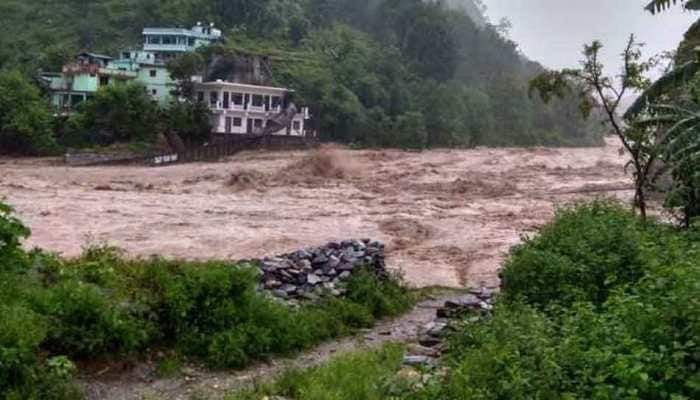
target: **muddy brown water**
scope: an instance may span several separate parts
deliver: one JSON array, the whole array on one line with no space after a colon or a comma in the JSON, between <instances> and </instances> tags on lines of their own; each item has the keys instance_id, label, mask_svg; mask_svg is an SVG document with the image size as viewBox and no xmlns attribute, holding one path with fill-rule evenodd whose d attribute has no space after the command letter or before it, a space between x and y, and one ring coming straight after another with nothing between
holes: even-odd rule
<instances>
[{"instance_id":1,"label":"muddy brown water","mask_svg":"<svg viewBox=\"0 0 700 400\"><path fill-rule=\"evenodd\" d=\"M630 199L630 177L624 174L624 160L615 141L610 140L605 148L436 150L423 152L381 151L356 151L340 148L287 152L249 152L221 162L178 165L162 168L134 166L70 168L51 160L22 160L0 159L0 197L5 197L34 232L25 246L37 246L74 257L87 242L106 242L124 248L130 255L160 255L192 259L219 258L242 259L283 253L333 240L370 237L388 243L388 266L402 270L408 283L416 287L496 284L498 268L512 246L552 218L555 207L582 198L607 195Z\"/></svg>"}]
</instances>

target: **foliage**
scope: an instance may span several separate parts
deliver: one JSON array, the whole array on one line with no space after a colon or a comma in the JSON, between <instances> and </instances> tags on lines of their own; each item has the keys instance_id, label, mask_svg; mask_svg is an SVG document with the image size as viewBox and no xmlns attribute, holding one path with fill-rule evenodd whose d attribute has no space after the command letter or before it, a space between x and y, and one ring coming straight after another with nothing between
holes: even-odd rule
<instances>
[{"instance_id":1,"label":"foliage","mask_svg":"<svg viewBox=\"0 0 700 400\"><path fill-rule=\"evenodd\" d=\"M41 155L52 154L56 149L56 144L51 132L51 117L48 104L42 97L37 87L32 84L20 71L6 71L0 70L0 154Z\"/></svg>"},{"instance_id":2,"label":"foliage","mask_svg":"<svg viewBox=\"0 0 700 400\"><path fill-rule=\"evenodd\" d=\"M141 85L128 83L112 85L100 88L92 100L82 103L79 112L74 117L74 128L79 129L79 133L84 135L84 140L88 143L103 145L108 145L116 142L145 141L153 140L159 129L158 107L152 100Z\"/></svg>"},{"instance_id":3,"label":"foliage","mask_svg":"<svg viewBox=\"0 0 700 400\"><path fill-rule=\"evenodd\" d=\"M513 42L507 39L498 28L484 23L483 11L470 0L463 1L466 7L450 7L446 2L411 0L179 0L176 5L155 0L60 0L44 4L6 0L0 9L0 69L3 65L16 66L27 71L56 70L75 53L85 49L110 54L138 44L143 26L185 26L197 21L212 21L227 34L227 43L221 47L240 56L256 55L270 61L274 83L295 89L299 97L297 103L311 106L312 125L325 139L360 145L415 148L469 145L594 145L602 143L598 127L577 115L561 112L575 103L575 98L556 99L550 104L532 101L526 97L526 81L543 70L540 65L524 59ZM104 127L69 123L64 142L69 145L80 145L87 131L88 144L111 142L113 132L106 132ZM177 90L186 97L191 97L191 72L200 69L204 52L184 56L170 65L173 76L185 78ZM15 30L16 21L28 21L27 29ZM161 114L164 125L172 117ZM186 124L201 126L197 120Z\"/></svg>"},{"instance_id":4,"label":"foliage","mask_svg":"<svg viewBox=\"0 0 700 400\"><path fill-rule=\"evenodd\" d=\"M663 11L669 8L673 5L680 3L685 8L689 10L700 10L700 1L696 0L653 0L645 7L647 11L652 12L650 13L655 14L658 12Z\"/></svg>"},{"instance_id":5,"label":"foliage","mask_svg":"<svg viewBox=\"0 0 700 400\"><path fill-rule=\"evenodd\" d=\"M619 116L621 103L628 93L646 90L652 83L645 75L657 64L655 60L642 61L641 43L636 42L635 36L631 35L623 53L623 73L618 77L605 76L604 66L600 61L600 55L603 45L598 41L584 46L582 68L545 72L530 82L530 91L538 91L542 100L548 101L555 96L563 96L573 88L578 88L581 101L580 109L585 117L594 109L601 110L613 134L618 137L631 159L627 166L632 167L635 186L634 205L640 212L642 220L646 220L648 189L651 183L651 175L658 157L655 149L657 132L650 125L638 124L633 115L622 121Z\"/></svg>"},{"instance_id":6,"label":"foliage","mask_svg":"<svg viewBox=\"0 0 700 400\"><path fill-rule=\"evenodd\" d=\"M398 277L380 278L369 272L357 273L347 284L347 297L331 298L293 308L258 292L259 277L255 268L220 261L200 262L173 261L156 258L131 260L124 258L119 250L108 246L88 246L81 257L69 260L37 251L27 254L20 248L20 240L30 233L11 214L11 208L0 204L0 310L4 316L0 325L0 397L21 398L69 398L76 392L71 384L73 369L71 360L102 360L133 356L152 348L171 349L174 359L185 356L201 360L215 368L242 368L257 360L297 352L322 341L370 327L376 319L404 312L413 305L413 296L401 286Z\"/></svg>"},{"instance_id":7,"label":"foliage","mask_svg":"<svg viewBox=\"0 0 700 400\"><path fill-rule=\"evenodd\" d=\"M227 400L251 400L265 398L269 396L281 396L298 400L315 399L353 400L358 399L377 400L391 398L397 390L407 385L394 377L401 365L403 350L399 345L387 345L378 350L364 353L350 353L338 356L328 363L316 368L311 368L307 370L289 370L273 384L259 386L251 390L233 393L226 397Z\"/></svg>"},{"instance_id":8,"label":"foliage","mask_svg":"<svg viewBox=\"0 0 700 400\"><path fill-rule=\"evenodd\" d=\"M554 222L544 227L537 236L514 248L501 273L504 297L508 301L522 300L527 303L544 309L554 304L567 306L579 301L601 304L606 301L611 291L641 279L645 272L644 252L640 238L648 234L632 213L622 210L618 204L600 201L558 210Z\"/></svg>"},{"instance_id":9,"label":"foliage","mask_svg":"<svg viewBox=\"0 0 700 400\"><path fill-rule=\"evenodd\" d=\"M449 399L694 399L700 396L698 361L700 352L700 299L696 296L700 283L700 238L697 231L679 231L667 226L649 224L643 229L638 219L618 205L599 201L560 211L555 221L543 229L541 235L515 250L506 267L507 278L495 308L490 315L476 314L465 316L449 337L441 368L426 382L417 371L418 386L400 382L406 376L395 361L385 361L372 352L343 356L323 366L303 371L291 371L281 379L246 392L231 395L230 399L248 399L278 396L297 399L394 398L418 400ZM344 383L346 377L358 377L351 386ZM537 281L538 273L545 275L542 281Z\"/></svg>"},{"instance_id":10,"label":"foliage","mask_svg":"<svg viewBox=\"0 0 700 400\"><path fill-rule=\"evenodd\" d=\"M208 141L211 135L211 129L209 117L209 109L204 103L185 100L183 101L173 101L164 112L166 116L165 130L175 133L188 144L200 145Z\"/></svg>"}]
</instances>

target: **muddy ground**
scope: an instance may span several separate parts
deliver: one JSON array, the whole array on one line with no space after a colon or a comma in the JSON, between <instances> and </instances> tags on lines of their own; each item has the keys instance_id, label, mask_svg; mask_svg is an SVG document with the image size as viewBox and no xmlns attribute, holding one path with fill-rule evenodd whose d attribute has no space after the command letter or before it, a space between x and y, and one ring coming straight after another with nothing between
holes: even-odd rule
<instances>
[{"instance_id":1,"label":"muddy ground","mask_svg":"<svg viewBox=\"0 0 700 400\"><path fill-rule=\"evenodd\" d=\"M134 256L155 254L184 258L222 258L241 259L281 253L338 239L369 237L387 242L390 267L403 270L408 283L418 287L438 285L452 287L496 283L498 267L511 246L552 218L555 207L577 199L598 196L631 197L630 178L624 174L624 160L614 139L604 148L564 149L505 149L439 150L422 152L382 151L354 151L341 148L290 152L248 152L221 162L180 165L162 168L136 166L69 168L54 160L20 160L0 159L0 197L6 197L34 232L26 246L37 246L70 256L77 255L87 242L107 242L121 247Z\"/></svg>"}]
</instances>

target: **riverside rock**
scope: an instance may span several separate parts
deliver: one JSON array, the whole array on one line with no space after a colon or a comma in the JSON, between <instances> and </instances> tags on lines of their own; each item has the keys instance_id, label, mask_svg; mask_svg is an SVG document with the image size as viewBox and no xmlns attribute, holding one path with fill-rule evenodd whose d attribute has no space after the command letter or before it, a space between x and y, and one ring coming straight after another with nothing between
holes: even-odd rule
<instances>
[{"instance_id":1,"label":"riverside rock","mask_svg":"<svg viewBox=\"0 0 700 400\"><path fill-rule=\"evenodd\" d=\"M342 296L345 292L344 283L354 275L365 268L382 279L388 276L385 263L385 247L383 243L369 239L330 242L320 247L300 249L290 253L251 261L252 265L257 265L260 271L261 287L274 296L289 301L313 301L318 299L322 296Z\"/></svg>"}]
</instances>

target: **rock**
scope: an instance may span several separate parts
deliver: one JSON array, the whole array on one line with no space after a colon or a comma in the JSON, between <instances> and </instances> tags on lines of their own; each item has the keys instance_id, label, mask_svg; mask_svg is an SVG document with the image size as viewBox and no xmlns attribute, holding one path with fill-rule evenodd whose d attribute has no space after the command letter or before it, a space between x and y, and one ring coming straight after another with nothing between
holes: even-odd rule
<instances>
[{"instance_id":1,"label":"rock","mask_svg":"<svg viewBox=\"0 0 700 400\"><path fill-rule=\"evenodd\" d=\"M297 267L302 270L307 270L312 269L312 265L310 260L306 259L302 259L297 263Z\"/></svg>"},{"instance_id":2,"label":"rock","mask_svg":"<svg viewBox=\"0 0 700 400\"><path fill-rule=\"evenodd\" d=\"M330 260L325 255L321 254L320 254L314 258L312 262L313 265L321 265L325 264Z\"/></svg>"},{"instance_id":3,"label":"rock","mask_svg":"<svg viewBox=\"0 0 700 400\"><path fill-rule=\"evenodd\" d=\"M442 341L438 338L426 336L427 337L424 337L419 340L419 344L425 347L430 348L436 347L442 343Z\"/></svg>"},{"instance_id":4,"label":"rock","mask_svg":"<svg viewBox=\"0 0 700 400\"><path fill-rule=\"evenodd\" d=\"M339 266L341 261L340 258L337 257L333 255L328 258L328 267L334 269Z\"/></svg>"},{"instance_id":5,"label":"rock","mask_svg":"<svg viewBox=\"0 0 700 400\"><path fill-rule=\"evenodd\" d=\"M420 355L408 355L404 357L403 362L404 365L413 366L418 366L430 364L431 358L426 356Z\"/></svg>"},{"instance_id":6,"label":"rock","mask_svg":"<svg viewBox=\"0 0 700 400\"><path fill-rule=\"evenodd\" d=\"M300 250L293 254L295 255L297 259L302 260L306 259L307 260L311 259L313 257L311 253L304 249Z\"/></svg>"},{"instance_id":7,"label":"rock","mask_svg":"<svg viewBox=\"0 0 700 400\"><path fill-rule=\"evenodd\" d=\"M352 243L354 249L360 251L365 250L366 246L366 245L364 242L356 240L355 239Z\"/></svg>"},{"instance_id":8,"label":"rock","mask_svg":"<svg viewBox=\"0 0 700 400\"><path fill-rule=\"evenodd\" d=\"M321 279L318 275L314 274L309 274L307 277L307 283L311 285L316 285L320 283L321 283Z\"/></svg>"},{"instance_id":9,"label":"rock","mask_svg":"<svg viewBox=\"0 0 700 400\"><path fill-rule=\"evenodd\" d=\"M447 331L448 325L449 324L443 323L433 323L427 330L427 335L437 338L441 338L445 336Z\"/></svg>"},{"instance_id":10,"label":"rock","mask_svg":"<svg viewBox=\"0 0 700 400\"><path fill-rule=\"evenodd\" d=\"M250 263L261 267L259 290L265 290L289 304L301 301L313 301L318 300L319 296L342 296L348 291L339 283L350 278L355 270L362 264L370 265L377 276L382 277L387 275L384 262L383 244L369 239L347 240L340 242L332 242L320 247L303 249L284 255L266 258L262 260L250 260Z\"/></svg>"},{"instance_id":11,"label":"rock","mask_svg":"<svg viewBox=\"0 0 700 400\"><path fill-rule=\"evenodd\" d=\"M285 292L289 295L291 295L297 292L298 289L297 286L288 284L283 286L279 289Z\"/></svg>"},{"instance_id":12,"label":"rock","mask_svg":"<svg viewBox=\"0 0 700 400\"><path fill-rule=\"evenodd\" d=\"M355 267L356 266L352 263L347 262L340 264L337 268L337 270L342 271L353 271Z\"/></svg>"},{"instance_id":13,"label":"rock","mask_svg":"<svg viewBox=\"0 0 700 400\"><path fill-rule=\"evenodd\" d=\"M282 282L272 279L265 282L265 288L269 290L270 289L276 289L280 288L283 284Z\"/></svg>"},{"instance_id":14,"label":"rock","mask_svg":"<svg viewBox=\"0 0 700 400\"><path fill-rule=\"evenodd\" d=\"M407 350L409 354L426 356L435 358L440 356L439 352L435 348L431 348L423 346L419 344L411 344L407 346Z\"/></svg>"}]
</instances>

